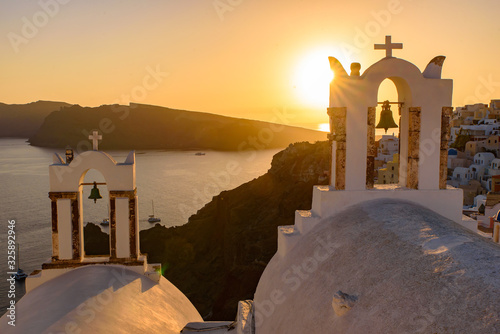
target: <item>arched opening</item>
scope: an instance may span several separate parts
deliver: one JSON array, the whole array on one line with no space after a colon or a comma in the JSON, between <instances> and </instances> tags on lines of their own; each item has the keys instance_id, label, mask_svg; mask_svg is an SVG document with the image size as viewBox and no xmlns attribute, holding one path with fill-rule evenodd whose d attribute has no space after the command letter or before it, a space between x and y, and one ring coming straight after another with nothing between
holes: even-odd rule
<instances>
[{"instance_id":1,"label":"arched opening","mask_svg":"<svg viewBox=\"0 0 500 334\"><path fill-rule=\"evenodd\" d=\"M375 184L395 184L399 182L399 169L400 137L400 104L389 104L392 114L392 118L399 128L389 128L386 133L384 129L376 128L375 135L376 155L374 165L374 176ZM391 103L396 103L400 101L398 91L396 85L391 79L387 78L380 84L377 99L378 103L376 110L376 118L375 125L379 124L382 111L382 102L387 101Z\"/></svg>"},{"instance_id":2,"label":"arched opening","mask_svg":"<svg viewBox=\"0 0 500 334\"><path fill-rule=\"evenodd\" d=\"M103 256L110 257L109 218L109 194L107 185L97 185L102 198L95 201L88 198L93 187L93 182L102 183L106 183L104 176L98 170L90 169L85 172L82 176L80 185L81 197L81 222L83 225L83 237L84 253L86 257Z\"/></svg>"}]
</instances>

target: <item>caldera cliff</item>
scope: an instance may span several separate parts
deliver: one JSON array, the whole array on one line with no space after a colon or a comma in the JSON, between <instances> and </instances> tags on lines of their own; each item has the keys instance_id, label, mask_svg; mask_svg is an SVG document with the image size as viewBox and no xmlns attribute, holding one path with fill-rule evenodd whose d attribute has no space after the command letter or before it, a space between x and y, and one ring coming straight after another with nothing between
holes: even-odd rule
<instances>
[{"instance_id":1,"label":"caldera cliff","mask_svg":"<svg viewBox=\"0 0 500 334\"><path fill-rule=\"evenodd\" d=\"M277 227L283 225L293 225L295 210L311 208L313 185L329 184L330 156L330 147L327 141L312 144L304 142L294 144L273 156L272 165L268 172L260 177L229 191L224 191L215 197L195 214L182 226L167 228L158 224L154 227L140 232L141 251L148 254L148 262L153 263L162 263L163 275L187 295L205 319L234 319L239 300L252 299L259 279L265 267L277 250Z\"/></svg>"}]
</instances>

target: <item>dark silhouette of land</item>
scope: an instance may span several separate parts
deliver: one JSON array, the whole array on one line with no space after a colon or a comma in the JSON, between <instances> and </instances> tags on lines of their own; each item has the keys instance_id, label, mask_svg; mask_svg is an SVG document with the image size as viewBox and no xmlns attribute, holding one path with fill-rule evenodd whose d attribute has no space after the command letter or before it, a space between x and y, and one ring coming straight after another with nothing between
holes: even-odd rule
<instances>
[{"instance_id":1,"label":"dark silhouette of land","mask_svg":"<svg viewBox=\"0 0 500 334\"><path fill-rule=\"evenodd\" d=\"M183 292L197 308L201 315L207 319L235 319L238 300L252 299L262 273L277 249L277 226L294 225L295 209L311 209L313 184L329 184L328 172L331 162L331 150L328 141L314 143L295 143L274 156L270 170L262 176L232 190L221 192L195 214L182 226L167 228L158 224L154 227L140 232L141 252L148 254L148 262L153 263L161 263L164 276Z\"/></svg>"},{"instance_id":2,"label":"dark silhouette of land","mask_svg":"<svg viewBox=\"0 0 500 334\"><path fill-rule=\"evenodd\" d=\"M29 142L35 146L62 148L70 146L80 152L93 148L88 138L92 130L97 130L104 136L98 147L104 150L117 149L131 149L210 150L253 150L285 147L294 142L325 140L326 133L303 128L245 119L228 117L207 113L189 111L139 104L131 104L130 106L106 105L94 108L82 107L76 105L62 108L48 115L37 133L29 137ZM276 122L287 122L286 113L276 114Z\"/></svg>"},{"instance_id":3,"label":"dark silhouette of land","mask_svg":"<svg viewBox=\"0 0 500 334\"><path fill-rule=\"evenodd\" d=\"M0 137L7 137L28 138L34 135L38 131L44 120L50 113L61 108L70 106L70 104L62 102L40 101L24 104L8 104L0 103Z\"/></svg>"}]
</instances>

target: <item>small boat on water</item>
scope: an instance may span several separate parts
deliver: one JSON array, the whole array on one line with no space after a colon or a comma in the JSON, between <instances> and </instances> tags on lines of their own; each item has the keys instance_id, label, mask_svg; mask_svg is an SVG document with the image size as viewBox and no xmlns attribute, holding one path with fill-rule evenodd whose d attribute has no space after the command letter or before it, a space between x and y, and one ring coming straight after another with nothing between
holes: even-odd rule
<instances>
[{"instance_id":1,"label":"small boat on water","mask_svg":"<svg viewBox=\"0 0 500 334\"><path fill-rule=\"evenodd\" d=\"M206 154L203 152L198 152L194 154L197 156L203 156Z\"/></svg>"},{"instance_id":2,"label":"small boat on water","mask_svg":"<svg viewBox=\"0 0 500 334\"><path fill-rule=\"evenodd\" d=\"M14 275L15 280L23 280L27 278L29 276L20 268L19 267L17 271Z\"/></svg>"},{"instance_id":3,"label":"small boat on water","mask_svg":"<svg viewBox=\"0 0 500 334\"><path fill-rule=\"evenodd\" d=\"M13 275L15 280L19 280L20 281L26 279L28 276L19 266L20 261L19 256L20 252L19 248L19 244L16 244L18 249L17 250L17 258L16 256L17 264L17 269L18 267L16 274Z\"/></svg>"},{"instance_id":4,"label":"small boat on water","mask_svg":"<svg viewBox=\"0 0 500 334\"><path fill-rule=\"evenodd\" d=\"M149 215L148 222L153 223L162 221L160 220L162 219L155 217L154 212L154 203L152 200L152 210L153 214L151 215Z\"/></svg>"},{"instance_id":5,"label":"small boat on water","mask_svg":"<svg viewBox=\"0 0 500 334\"><path fill-rule=\"evenodd\" d=\"M104 218L100 224L102 226L109 226L109 218ZM109 204L108 206L108 216L109 214Z\"/></svg>"}]
</instances>

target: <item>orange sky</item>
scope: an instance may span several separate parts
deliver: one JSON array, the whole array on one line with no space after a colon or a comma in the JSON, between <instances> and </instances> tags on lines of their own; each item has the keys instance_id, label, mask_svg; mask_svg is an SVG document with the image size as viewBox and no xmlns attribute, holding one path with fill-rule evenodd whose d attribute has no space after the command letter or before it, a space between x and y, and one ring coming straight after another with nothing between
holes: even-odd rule
<instances>
[{"instance_id":1,"label":"orange sky","mask_svg":"<svg viewBox=\"0 0 500 334\"><path fill-rule=\"evenodd\" d=\"M4 37L0 43L2 58L0 92L0 101L6 103L24 103L40 100L53 100L92 106L104 104L137 102L269 121L274 118L273 110L286 108L291 116L289 123L313 126L327 121L328 88L311 73L323 67L326 74L329 69L327 55L336 56L347 69L351 62L360 62L363 70L384 56L384 51L373 51L373 43L384 43L384 35L393 35L393 42L404 42L404 50L394 50L394 56L411 61L422 70L435 55L446 55L442 78L454 78L454 106L500 98L500 68L497 63L500 52L500 22L495 15L500 9L500 2L493 0L465 1L392 0L376 1L337 1L189 0L175 1L153 0L134 1L130 0L86 1L68 0L2 1L0 28Z\"/></svg>"}]
</instances>

